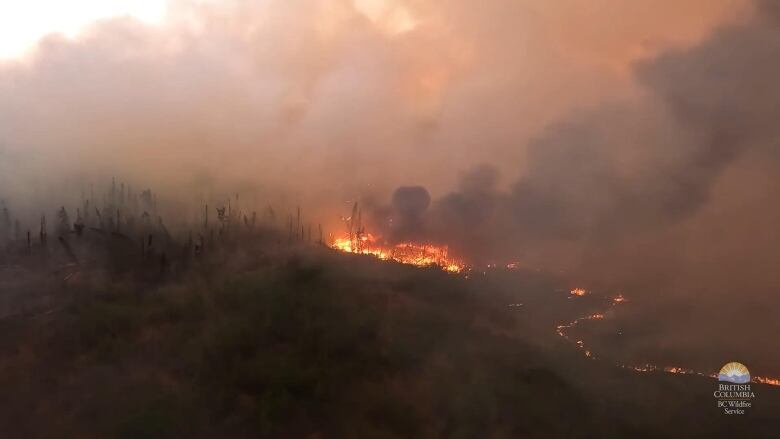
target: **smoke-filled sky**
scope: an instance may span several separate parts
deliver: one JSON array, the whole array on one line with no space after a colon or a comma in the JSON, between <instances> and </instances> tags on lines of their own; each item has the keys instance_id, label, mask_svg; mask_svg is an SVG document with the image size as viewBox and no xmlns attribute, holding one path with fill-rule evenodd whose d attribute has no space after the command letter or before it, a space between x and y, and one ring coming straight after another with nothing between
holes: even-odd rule
<instances>
[{"instance_id":1,"label":"smoke-filled sky","mask_svg":"<svg viewBox=\"0 0 780 439\"><path fill-rule=\"evenodd\" d=\"M47 34L57 32L72 37L78 34L81 29L97 19L126 15L151 23L159 23L165 15L166 3L162 0L72 0L65 2L53 0L28 0L23 2L4 1L0 3L0 58L4 59L22 56L34 47L38 40Z\"/></svg>"},{"instance_id":2,"label":"smoke-filled sky","mask_svg":"<svg viewBox=\"0 0 780 439\"><path fill-rule=\"evenodd\" d=\"M55 164L59 172L89 172L90 167L128 178L146 176L153 183L231 179L249 184L266 179L330 187L336 193L372 185L424 184L439 193L454 186L458 174L483 161L500 167L507 184L521 173L528 142L550 123L572 112L611 100L634 99L637 91L631 63L669 48L694 45L720 24L745 19L750 6L733 0L624 2L618 0L549 2L543 1L494 1L477 4L469 1L317 0L267 1L173 2L158 25L127 16L86 24L76 36L48 35L22 58L5 61L0 72L0 141L5 150ZM36 23L36 18L21 6L5 5L3 20ZM56 17L91 17L95 5L75 3ZM45 23L47 6L40 4L36 15ZM134 12L154 9L149 2Z\"/></svg>"},{"instance_id":3,"label":"smoke-filled sky","mask_svg":"<svg viewBox=\"0 0 780 439\"><path fill-rule=\"evenodd\" d=\"M194 201L204 193L233 192L288 200L329 215L348 214L354 199L376 206L380 220L396 186L423 186L431 196L430 206L413 221L417 230L477 258L515 258L533 264L570 268L623 264L611 276L640 272L691 280L725 263L739 265L742 280L751 278L777 237L771 195L778 184L774 176L777 98L774 82L780 45L776 6L771 1L729 0L567 0L563 1L517 0L330 0L198 1L176 0L152 18L127 7L114 18L88 19L107 15L73 3L62 15L74 21L67 35L51 34L0 63L0 195L17 206L112 177ZM46 4L33 14L19 5L3 4L0 14L7 21L44 23ZM159 4L143 6L157 12Z\"/></svg>"}]
</instances>

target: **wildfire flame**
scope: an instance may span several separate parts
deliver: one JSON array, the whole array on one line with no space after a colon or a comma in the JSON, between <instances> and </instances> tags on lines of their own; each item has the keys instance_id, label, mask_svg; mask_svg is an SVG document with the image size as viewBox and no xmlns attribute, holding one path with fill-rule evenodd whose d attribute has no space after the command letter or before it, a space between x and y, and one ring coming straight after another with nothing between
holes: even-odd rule
<instances>
[{"instance_id":1,"label":"wildfire flame","mask_svg":"<svg viewBox=\"0 0 780 439\"><path fill-rule=\"evenodd\" d=\"M764 384L775 386L780 386L780 379L757 376L754 376L752 380L752 381Z\"/></svg>"},{"instance_id":2,"label":"wildfire flame","mask_svg":"<svg viewBox=\"0 0 780 439\"><path fill-rule=\"evenodd\" d=\"M649 373L660 372L672 374L693 375L717 379L719 374L713 372L709 373L698 371L688 368L673 366L660 366L648 363L643 365L617 364L618 367L640 373ZM573 341L569 336L567 330L571 329L583 322L591 320L602 320L606 317L601 313L596 313L578 318L566 324L561 324L556 327L556 333L562 338L574 343L584 354L588 359L596 359L595 354L591 350L587 349L583 340L579 340ZM751 382L774 386L780 386L780 378L776 378L760 376L752 376ZM611 298L613 305L617 305L628 301L622 294L619 294ZM578 288L569 292L574 296L581 296L586 294L586 290Z\"/></svg>"},{"instance_id":3,"label":"wildfire flame","mask_svg":"<svg viewBox=\"0 0 780 439\"><path fill-rule=\"evenodd\" d=\"M462 272L466 266L463 262L448 255L448 247L426 243L405 242L392 245L386 243L369 233L365 233L358 236L348 234L335 238L331 244L332 248L343 252L370 255L382 260L391 260L406 264L422 267L429 266L437 266L446 271L456 273Z\"/></svg>"},{"instance_id":4,"label":"wildfire flame","mask_svg":"<svg viewBox=\"0 0 780 439\"><path fill-rule=\"evenodd\" d=\"M588 292L584 289L580 288L575 288L571 290L570 293L573 296L585 296L587 293Z\"/></svg>"},{"instance_id":5,"label":"wildfire flame","mask_svg":"<svg viewBox=\"0 0 780 439\"><path fill-rule=\"evenodd\" d=\"M626 299L622 294L618 294L618 295L612 298L613 304L618 304L626 301Z\"/></svg>"}]
</instances>

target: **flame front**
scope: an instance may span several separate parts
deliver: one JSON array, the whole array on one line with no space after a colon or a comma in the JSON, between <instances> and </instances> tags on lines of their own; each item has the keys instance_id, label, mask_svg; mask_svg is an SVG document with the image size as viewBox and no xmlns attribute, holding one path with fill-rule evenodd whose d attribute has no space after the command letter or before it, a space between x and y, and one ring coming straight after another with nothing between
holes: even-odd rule
<instances>
[{"instance_id":1,"label":"flame front","mask_svg":"<svg viewBox=\"0 0 780 439\"><path fill-rule=\"evenodd\" d=\"M618 367L640 373L650 373L661 372L671 374L694 375L716 379L718 378L718 374L714 372L703 372L688 368L673 366L660 366L648 363L640 365L622 364L618 363ZM595 360L596 356L591 350L587 349L584 340L572 340L567 331L573 328L584 322L594 320L604 320L606 316L602 313L595 313L578 318L566 324L561 324L556 327L556 332L560 337L573 343L584 352L585 357L591 359ZM751 382L780 387L780 378L751 375ZM621 293L611 298L612 305L618 305L628 301ZM570 291L571 296L582 296L587 294L587 290L580 288L576 288Z\"/></svg>"},{"instance_id":2,"label":"flame front","mask_svg":"<svg viewBox=\"0 0 780 439\"><path fill-rule=\"evenodd\" d=\"M395 244L385 244L369 233L350 237L347 233L343 236L335 238L331 244L332 248L343 252L370 255L382 260L393 260L405 264L423 267L428 266L437 266L446 271L457 273L463 271L465 267L464 262L448 256L448 247L431 244L426 244L407 242Z\"/></svg>"}]
</instances>

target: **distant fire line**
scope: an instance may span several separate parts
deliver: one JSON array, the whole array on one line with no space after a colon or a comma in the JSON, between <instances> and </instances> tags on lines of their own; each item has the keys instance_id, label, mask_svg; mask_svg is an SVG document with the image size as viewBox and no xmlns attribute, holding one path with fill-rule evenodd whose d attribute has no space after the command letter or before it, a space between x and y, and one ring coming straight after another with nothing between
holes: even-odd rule
<instances>
[{"instance_id":1,"label":"distant fire line","mask_svg":"<svg viewBox=\"0 0 780 439\"><path fill-rule=\"evenodd\" d=\"M658 372L673 374L694 375L710 378L718 378L718 373L706 373L687 368L672 366L659 366L648 363L644 365L617 364L618 367L639 373ZM561 324L556 327L556 333L564 339L575 344L583 353L587 358L595 360L597 358L592 351L586 348L583 340L573 340L567 335L566 331L586 321L604 319L604 314L598 313L589 315L580 317L566 324ZM780 379L760 376L752 376L751 382L775 386L780 386ZM628 301L621 293L611 299L612 306ZM584 289L577 288L570 291L571 296L578 297L583 296L587 293Z\"/></svg>"}]
</instances>

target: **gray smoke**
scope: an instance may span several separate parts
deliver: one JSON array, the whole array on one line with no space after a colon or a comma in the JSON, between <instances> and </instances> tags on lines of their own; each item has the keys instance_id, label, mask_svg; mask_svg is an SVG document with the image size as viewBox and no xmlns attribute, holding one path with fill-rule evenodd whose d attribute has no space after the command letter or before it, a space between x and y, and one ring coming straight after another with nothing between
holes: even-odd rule
<instances>
[{"instance_id":1,"label":"gray smoke","mask_svg":"<svg viewBox=\"0 0 780 439\"><path fill-rule=\"evenodd\" d=\"M748 189L756 197L768 198L778 179L772 168L778 161L780 90L775 83L780 74L780 32L772 3L760 3L755 17L746 24L721 28L702 43L689 48L671 50L636 64L633 71L646 96L641 102L615 102L576 112L550 125L528 145L522 176L506 190L500 188L497 168L482 165L462 177L459 189L437 200L426 221L434 239L451 243L465 255L494 260L517 258L572 269L605 265L605 261L622 260L633 245L643 245L634 258L654 259L657 251L668 253L671 266L676 265L681 245L694 252L696 245L711 245L709 241L697 242L699 235L675 244L674 235L682 229L722 228L724 217L713 217L711 211L733 209L735 202L723 192ZM742 205L739 214L746 219L776 214L775 205ZM741 254L756 252L756 257L778 259L774 253L763 253L764 244L747 239ZM734 174L748 171L750 175L734 182ZM655 274L657 260L646 270Z\"/></svg>"},{"instance_id":2,"label":"gray smoke","mask_svg":"<svg viewBox=\"0 0 780 439\"><path fill-rule=\"evenodd\" d=\"M776 199L780 189L780 86L780 9L774 1L757 2L755 16L745 23L721 28L699 44L687 48L668 50L634 65L632 72L643 90L642 101L618 101L579 111L551 124L529 143L521 177L506 189L501 188L496 167L482 165L463 175L459 189L437 199L425 220L431 237L481 262L519 261L521 266L564 270L572 279L611 290L629 292L635 301L649 303L615 325L639 328L646 336L632 347L637 352L665 352L672 359L711 368L723 355L743 358L766 371L776 371L780 364L778 352L743 340L779 331L778 323L763 310L777 306L780 257L780 207ZM704 347L700 358L691 352L713 334L720 334L718 346Z\"/></svg>"}]
</instances>

